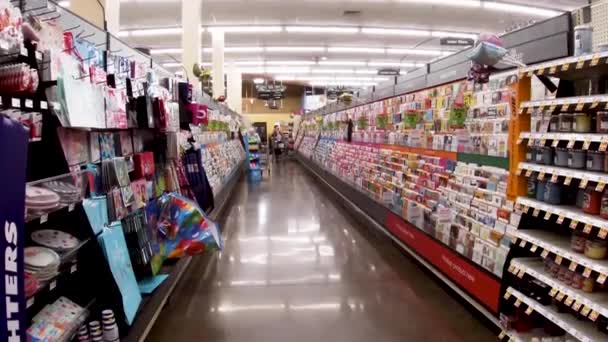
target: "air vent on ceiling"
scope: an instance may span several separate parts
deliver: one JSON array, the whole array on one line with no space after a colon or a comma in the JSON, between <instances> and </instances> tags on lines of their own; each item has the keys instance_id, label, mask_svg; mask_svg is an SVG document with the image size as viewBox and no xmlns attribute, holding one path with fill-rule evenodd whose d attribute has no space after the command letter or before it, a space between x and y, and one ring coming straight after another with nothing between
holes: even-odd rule
<instances>
[{"instance_id":1,"label":"air vent on ceiling","mask_svg":"<svg viewBox=\"0 0 608 342\"><path fill-rule=\"evenodd\" d=\"M359 10L345 10L343 13L344 16L358 16L362 14L363 13Z\"/></svg>"}]
</instances>

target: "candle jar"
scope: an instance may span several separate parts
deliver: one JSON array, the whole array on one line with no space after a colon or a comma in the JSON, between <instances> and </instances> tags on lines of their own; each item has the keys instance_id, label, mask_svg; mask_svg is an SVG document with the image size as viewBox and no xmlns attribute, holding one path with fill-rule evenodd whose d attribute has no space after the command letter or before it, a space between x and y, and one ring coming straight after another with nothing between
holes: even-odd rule
<instances>
[{"instance_id":1,"label":"candle jar","mask_svg":"<svg viewBox=\"0 0 608 342\"><path fill-rule=\"evenodd\" d=\"M605 170L604 169L605 153L600 151L588 151L587 153L586 162L586 166L587 170L593 171L597 171L601 172Z\"/></svg>"},{"instance_id":2,"label":"candle jar","mask_svg":"<svg viewBox=\"0 0 608 342\"><path fill-rule=\"evenodd\" d=\"M591 117L586 114L580 113L578 113L574 115L573 126L572 124L573 131L580 133L587 133L591 131Z\"/></svg>"},{"instance_id":3,"label":"candle jar","mask_svg":"<svg viewBox=\"0 0 608 342\"><path fill-rule=\"evenodd\" d=\"M540 201L544 201L546 188L547 181L545 180L538 180L536 188L536 200Z\"/></svg>"},{"instance_id":4,"label":"candle jar","mask_svg":"<svg viewBox=\"0 0 608 342\"><path fill-rule=\"evenodd\" d=\"M561 202L561 184L551 182L547 182L545 183L544 196L544 202L555 205L559 205Z\"/></svg>"},{"instance_id":5,"label":"candle jar","mask_svg":"<svg viewBox=\"0 0 608 342\"><path fill-rule=\"evenodd\" d=\"M555 153L554 163L556 166L567 167L568 165L568 149L566 148L556 148Z\"/></svg>"},{"instance_id":6,"label":"candle jar","mask_svg":"<svg viewBox=\"0 0 608 342\"><path fill-rule=\"evenodd\" d=\"M560 113L558 119L559 117L559 131L562 132L572 132L574 120L574 116L572 114L564 113Z\"/></svg>"},{"instance_id":7,"label":"candle jar","mask_svg":"<svg viewBox=\"0 0 608 342\"><path fill-rule=\"evenodd\" d=\"M549 131L552 132L558 132L559 130L559 116L557 115L552 115L549 122ZM608 126L608 122L607 120L607 124Z\"/></svg>"},{"instance_id":8,"label":"candle jar","mask_svg":"<svg viewBox=\"0 0 608 342\"><path fill-rule=\"evenodd\" d=\"M601 199L601 193L595 191L595 188L592 186L588 186L585 191L583 203L583 207L582 208L585 213L590 214L596 215L600 213Z\"/></svg>"},{"instance_id":9,"label":"candle jar","mask_svg":"<svg viewBox=\"0 0 608 342\"><path fill-rule=\"evenodd\" d=\"M537 163L547 165L552 165L553 161L553 149L552 147L542 146L544 147L539 147L537 151Z\"/></svg>"},{"instance_id":10,"label":"candle jar","mask_svg":"<svg viewBox=\"0 0 608 342\"><path fill-rule=\"evenodd\" d=\"M536 162L537 148L534 146L528 146L526 156L526 161L528 162L532 162L532 163Z\"/></svg>"},{"instance_id":11,"label":"candle jar","mask_svg":"<svg viewBox=\"0 0 608 342\"><path fill-rule=\"evenodd\" d=\"M584 150L573 149L569 149L568 162L568 167L576 169L581 169L585 168L586 162L586 151Z\"/></svg>"},{"instance_id":12,"label":"candle jar","mask_svg":"<svg viewBox=\"0 0 608 342\"><path fill-rule=\"evenodd\" d=\"M599 240L587 240L585 247L585 256L594 259L605 259L606 255L608 249L605 241Z\"/></svg>"},{"instance_id":13,"label":"candle jar","mask_svg":"<svg viewBox=\"0 0 608 342\"><path fill-rule=\"evenodd\" d=\"M608 112L604 111L600 112L597 112L596 121L596 132L599 133L608 133Z\"/></svg>"},{"instance_id":14,"label":"candle jar","mask_svg":"<svg viewBox=\"0 0 608 342\"><path fill-rule=\"evenodd\" d=\"M585 247L585 246L587 239L585 235L581 233L575 232L577 233L572 234L571 241L571 247L572 251L579 253L584 253Z\"/></svg>"}]
</instances>

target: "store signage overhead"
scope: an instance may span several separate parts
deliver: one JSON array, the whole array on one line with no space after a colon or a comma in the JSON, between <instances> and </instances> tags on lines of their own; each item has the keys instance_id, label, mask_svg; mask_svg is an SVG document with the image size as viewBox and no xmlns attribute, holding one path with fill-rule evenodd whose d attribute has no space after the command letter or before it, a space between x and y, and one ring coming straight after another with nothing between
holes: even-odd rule
<instances>
[{"instance_id":1,"label":"store signage overhead","mask_svg":"<svg viewBox=\"0 0 608 342\"><path fill-rule=\"evenodd\" d=\"M475 40L474 39L466 38L458 38L446 37L440 39L440 45L445 46L473 46L475 42Z\"/></svg>"},{"instance_id":2,"label":"store signage overhead","mask_svg":"<svg viewBox=\"0 0 608 342\"><path fill-rule=\"evenodd\" d=\"M390 68L386 68L384 69L379 69L378 71L378 75L385 76L399 76L400 74L400 69Z\"/></svg>"}]
</instances>

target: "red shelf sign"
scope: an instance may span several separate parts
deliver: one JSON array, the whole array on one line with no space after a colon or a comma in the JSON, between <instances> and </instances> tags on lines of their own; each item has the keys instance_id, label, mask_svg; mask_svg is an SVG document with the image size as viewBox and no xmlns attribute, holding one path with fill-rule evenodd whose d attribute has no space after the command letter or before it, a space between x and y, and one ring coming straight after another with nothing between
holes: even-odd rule
<instances>
[{"instance_id":1,"label":"red shelf sign","mask_svg":"<svg viewBox=\"0 0 608 342\"><path fill-rule=\"evenodd\" d=\"M392 212L389 212L386 221L386 226L390 232L415 251L453 281L487 307L497 314L500 294L500 282L495 278L485 272L474 265L468 260L430 237Z\"/></svg>"}]
</instances>

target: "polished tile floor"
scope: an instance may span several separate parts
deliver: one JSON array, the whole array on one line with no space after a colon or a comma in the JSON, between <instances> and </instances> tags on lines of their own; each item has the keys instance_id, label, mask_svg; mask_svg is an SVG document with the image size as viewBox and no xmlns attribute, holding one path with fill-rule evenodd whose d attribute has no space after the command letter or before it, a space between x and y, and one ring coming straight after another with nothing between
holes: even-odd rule
<instances>
[{"instance_id":1,"label":"polished tile floor","mask_svg":"<svg viewBox=\"0 0 608 342\"><path fill-rule=\"evenodd\" d=\"M274 342L352 341L373 342L397 341L493 341L497 338L483 325L415 264L390 243L375 236L349 218L347 213L324 194L314 180L296 162L284 161L274 168L272 176L258 185L240 183L232 201L220 223L224 227L225 249L212 257L197 257L179 285L169 305L163 310L148 337L148 341Z\"/></svg>"}]
</instances>

